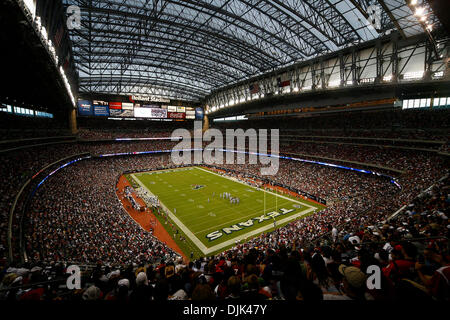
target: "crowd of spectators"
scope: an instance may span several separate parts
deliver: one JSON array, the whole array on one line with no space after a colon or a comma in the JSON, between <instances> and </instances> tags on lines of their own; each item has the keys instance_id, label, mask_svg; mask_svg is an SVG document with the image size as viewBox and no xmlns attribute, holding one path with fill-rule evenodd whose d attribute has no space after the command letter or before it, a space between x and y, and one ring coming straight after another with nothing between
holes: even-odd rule
<instances>
[{"instance_id":1,"label":"crowd of spectators","mask_svg":"<svg viewBox=\"0 0 450 320\"><path fill-rule=\"evenodd\" d=\"M0 164L4 180L9 182L2 185L2 200L0 204L2 208L0 253L4 259L6 252L6 242L8 214L15 196L23 183L44 166L68 155L86 152L94 154L117 153L166 149L171 149L177 142L163 141L124 142L120 143L69 143L52 145L44 147L35 147L4 154L2 154ZM401 193L397 198L400 205L406 201L405 197L410 194L415 195L435 180L445 167L444 160L438 156L425 153L416 153L392 149L388 149L378 152L370 147L363 147L359 149L354 146L349 145L338 147L319 145L306 150L310 153L320 156L353 160L395 167L407 171L400 178L401 184L406 192ZM297 163L293 169L292 165L283 165L274 180L297 188L304 191L333 201L335 197L331 194L327 194L324 189L337 193L341 187L331 188L327 185L332 181L339 181L336 171L324 172L322 167ZM241 170L251 170L254 174L259 169L249 166ZM342 201L342 210L346 210L345 205ZM290 151L302 152L302 150L291 150ZM295 168L304 168L299 171ZM355 181L362 178L358 176ZM416 174L419 172L427 174ZM290 179L293 175L294 179Z\"/></svg>"},{"instance_id":2,"label":"crowd of spectators","mask_svg":"<svg viewBox=\"0 0 450 320\"><path fill-rule=\"evenodd\" d=\"M404 131L414 132L412 136L405 133L402 137L429 138L439 131L438 136L442 136L442 132L449 129L450 115L448 108L444 109L436 110L425 109L407 110L398 109L392 110L380 110L353 112L311 114L307 114L297 117L269 117L257 119L250 117L245 121L239 121L239 126L243 128L279 128L281 132L288 130L294 130L298 132L307 132L327 135L331 133L335 134L340 132L348 135L355 131L356 135L365 130L367 136L372 136L389 137L393 134ZM221 128L235 128L237 123L231 122L214 122L214 126Z\"/></svg>"},{"instance_id":3,"label":"crowd of spectators","mask_svg":"<svg viewBox=\"0 0 450 320\"><path fill-rule=\"evenodd\" d=\"M38 172L44 167L58 160L68 156L87 152L96 155L103 154L158 150L163 149L170 149L177 143L169 141L140 141L142 142L122 143L62 143L44 146L38 146L0 154L0 175L4 182L0 187L1 192L0 199L0 262L6 259L7 250L8 218L10 209L13 204L14 199L24 183ZM12 226L17 228L17 223Z\"/></svg>"},{"instance_id":4,"label":"crowd of spectators","mask_svg":"<svg viewBox=\"0 0 450 320\"><path fill-rule=\"evenodd\" d=\"M269 234L264 234L217 256L190 262L179 260L179 255L134 223L123 209L114 192L118 176L126 170L150 169L170 165L169 156L150 155L81 161L50 177L41 187L32 202L26 236L27 264L7 266L1 273L0 296L5 299L43 298L48 299L114 299L125 300L258 298L285 299L380 299L408 296L410 287L419 288L425 297L446 298L443 284L449 268L437 272L448 264L448 243L440 239L412 242L408 238L427 237L448 237L448 179L441 183L417 200L416 196L447 173L448 165L444 157L430 153L349 145L316 144L296 142L282 151L381 165L405 171L396 178L402 189L383 178L300 162L281 160L279 172L271 180L326 199L328 206L323 211L292 223ZM86 152L98 154L170 149L177 143L165 140L118 143L69 143L24 149L0 155L1 176L6 183L1 185L0 218L0 265L6 266L8 214L15 196L23 183L44 166L68 155ZM83 290L67 292L58 285L40 286L31 284L44 280L64 278L64 269L71 262L98 266L85 275ZM390 290L367 292L361 285L366 276L365 269L370 264L379 265L383 270L383 280ZM222 165L224 169L239 170L241 175L259 175L259 165ZM112 138L117 135L92 131L80 137L94 139ZM394 211L410 203L408 210L393 222L386 220ZM28 284L33 289L1 290L5 288ZM409 266L407 272L398 277L405 265Z\"/></svg>"},{"instance_id":5,"label":"crowd of spectators","mask_svg":"<svg viewBox=\"0 0 450 320\"><path fill-rule=\"evenodd\" d=\"M88 140L100 140L122 138L139 138L146 137L144 138L166 137L170 137L172 131L166 130L160 130L156 131L151 129L147 129L131 130L130 129L124 130L118 130L104 129L106 130L96 129L83 128L78 130L77 137L81 139Z\"/></svg>"},{"instance_id":6,"label":"crowd of spectators","mask_svg":"<svg viewBox=\"0 0 450 320\"><path fill-rule=\"evenodd\" d=\"M329 158L352 161L377 165L404 171L412 170L416 162L439 161L439 155L413 149L409 150L392 148L383 148L372 146L362 146L347 144L327 144L303 142L295 142L283 147L283 152Z\"/></svg>"},{"instance_id":7,"label":"crowd of spectators","mask_svg":"<svg viewBox=\"0 0 450 320\"><path fill-rule=\"evenodd\" d=\"M305 301L336 300L399 300L424 302L430 300L449 301L450 260L448 242L450 227L448 219L450 198L448 177L412 201L404 211L391 220L382 220L375 224L361 222L357 226L337 228L330 226L331 231L327 236L309 244L302 245L294 241L280 241L291 231L289 226L234 247L219 255L187 262L179 258L163 259L153 263L138 263L119 267L100 263L83 273L81 290L66 290L65 285L67 263L62 262L32 263L19 267L10 267L2 272L2 281L0 285L0 299L13 300L68 300L72 301L91 300L126 301L144 302L149 301L180 300L204 301L209 300L301 300ZM367 284L369 267L380 271L371 288Z\"/></svg>"},{"instance_id":8,"label":"crowd of spectators","mask_svg":"<svg viewBox=\"0 0 450 320\"><path fill-rule=\"evenodd\" d=\"M164 166L164 160L156 156L146 156L142 158L123 158L82 161L66 168L63 174L53 176L39 189L30 208L29 227L27 231L27 250L30 260L48 262L69 259L76 262L93 263L101 262L115 264L139 263L156 259L176 256L176 254L132 221L116 196L114 187L123 171L130 169L155 169Z\"/></svg>"}]
</instances>

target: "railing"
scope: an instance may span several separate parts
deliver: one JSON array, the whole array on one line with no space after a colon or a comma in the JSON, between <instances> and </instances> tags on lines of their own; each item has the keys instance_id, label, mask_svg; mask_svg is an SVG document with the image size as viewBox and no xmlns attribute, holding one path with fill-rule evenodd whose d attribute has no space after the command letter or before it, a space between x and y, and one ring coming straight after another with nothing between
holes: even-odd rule
<instances>
[{"instance_id":1,"label":"railing","mask_svg":"<svg viewBox=\"0 0 450 320\"><path fill-rule=\"evenodd\" d=\"M42 143L29 145L20 146L11 148L5 149L0 150L0 153L7 153L9 152L21 150L36 147L40 147L54 145L72 143L77 143L77 141L75 140L65 140L63 141L58 141Z\"/></svg>"},{"instance_id":2,"label":"railing","mask_svg":"<svg viewBox=\"0 0 450 320\"><path fill-rule=\"evenodd\" d=\"M415 199L419 196L425 192L427 192L433 188L436 184L443 181L449 177L449 175L447 174L434 183L429 187L421 192ZM405 205L389 217L388 216L387 221L390 221L394 219L400 214L407 208L407 205Z\"/></svg>"},{"instance_id":3,"label":"railing","mask_svg":"<svg viewBox=\"0 0 450 320\"><path fill-rule=\"evenodd\" d=\"M32 288L32 287L50 285L52 284L65 283L66 279L65 278L63 279L59 279L51 280L40 282L33 283L20 285L21 286L14 286L1 289L0 288L0 292L15 291L13 290Z\"/></svg>"},{"instance_id":4,"label":"railing","mask_svg":"<svg viewBox=\"0 0 450 320\"><path fill-rule=\"evenodd\" d=\"M433 240L438 240L440 239L449 241L448 240L450 239L445 236L431 236L429 237L407 238L403 238L399 240L395 240L396 243L409 242L417 242ZM385 241L372 241L368 242L361 242L360 245L371 245L376 244L383 245L387 242Z\"/></svg>"}]
</instances>

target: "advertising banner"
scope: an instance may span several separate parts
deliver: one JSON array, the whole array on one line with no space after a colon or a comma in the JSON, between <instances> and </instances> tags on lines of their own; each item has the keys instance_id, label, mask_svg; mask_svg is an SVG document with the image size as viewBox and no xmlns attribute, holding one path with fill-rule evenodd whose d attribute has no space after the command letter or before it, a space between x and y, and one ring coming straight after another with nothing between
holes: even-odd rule
<instances>
[{"instance_id":1,"label":"advertising banner","mask_svg":"<svg viewBox=\"0 0 450 320\"><path fill-rule=\"evenodd\" d=\"M196 115L195 116L195 111L187 111L186 114L186 119L195 119Z\"/></svg>"},{"instance_id":2,"label":"advertising banner","mask_svg":"<svg viewBox=\"0 0 450 320\"><path fill-rule=\"evenodd\" d=\"M168 112L168 118L173 119L185 119L186 114L184 113L172 112Z\"/></svg>"},{"instance_id":3,"label":"advertising banner","mask_svg":"<svg viewBox=\"0 0 450 320\"><path fill-rule=\"evenodd\" d=\"M132 110L134 109L133 104L134 103L122 103L122 109L125 110Z\"/></svg>"},{"instance_id":4,"label":"advertising banner","mask_svg":"<svg viewBox=\"0 0 450 320\"><path fill-rule=\"evenodd\" d=\"M151 118L159 118L163 119L167 118L167 115L168 113L166 109L156 108L151 108Z\"/></svg>"},{"instance_id":5,"label":"advertising banner","mask_svg":"<svg viewBox=\"0 0 450 320\"><path fill-rule=\"evenodd\" d=\"M195 118L198 120L203 120L204 116L204 113L202 108L199 107L195 109Z\"/></svg>"},{"instance_id":6,"label":"advertising banner","mask_svg":"<svg viewBox=\"0 0 450 320\"><path fill-rule=\"evenodd\" d=\"M167 111L166 109L156 108L135 108L134 111L134 116L137 118L156 118L163 119L167 118Z\"/></svg>"},{"instance_id":7,"label":"advertising banner","mask_svg":"<svg viewBox=\"0 0 450 320\"><path fill-rule=\"evenodd\" d=\"M78 100L78 115L83 116L92 116L93 114L93 109L91 101L85 100Z\"/></svg>"},{"instance_id":8,"label":"advertising banner","mask_svg":"<svg viewBox=\"0 0 450 320\"><path fill-rule=\"evenodd\" d=\"M122 103L120 102L109 102L109 106L110 116L122 116Z\"/></svg>"},{"instance_id":9,"label":"advertising banner","mask_svg":"<svg viewBox=\"0 0 450 320\"><path fill-rule=\"evenodd\" d=\"M158 96L148 95L142 95L136 94L138 95L133 95L129 96L130 101L134 102L135 101L146 101L157 102L170 103L170 99L164 98Z\"/></svg>"},{"instance_id":10,"label":"advertising banner","mask_svg":"<svg viewBox=\"0 0 450 320\"><path fill-rule=\"evenodd\" d=\"M110 115L109 110L109 103L104 101L96 100L93 101L93 106L94 116L108 116Z\"/></svg>"},{"instance_id":11,"label":"advertising banner","mask_svg":"<svg viewBox=\"0 0 450 320\"><path fill-rule=\"evenodd\" d=\"M111 109L120 110L122 109L122 102L109 102L109 107L110 111Z\"/></svg>"},{"instance_id":12,"label":"advertising banner","mask_svg":"<svg viewBox=\"0 0 450 320\"><path fill-rule=\"evenodd\" d=\"M111 109L111 102L110 105L110 114L111 116L124 117L132 117L134 116L134 112L133 103L121 103L121 110L113 109Z\"/></svg>"}]
</instances>

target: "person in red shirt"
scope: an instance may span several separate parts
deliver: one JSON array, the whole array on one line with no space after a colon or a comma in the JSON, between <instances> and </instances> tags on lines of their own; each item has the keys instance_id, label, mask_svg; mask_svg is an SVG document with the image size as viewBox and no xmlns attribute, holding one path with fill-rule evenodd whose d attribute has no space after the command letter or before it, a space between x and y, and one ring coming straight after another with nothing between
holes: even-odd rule
<instances>
[{"instance_id":1,"label":"person in red shirt","mask_svg":"<svg viewBox=\"0 0 450 320\"><path fill-rule=\"evenodd\" d=\"M430 250L431 251L428 255L431 260L435 263L442 266L433 272L432 276L424 274L423 270L425 265L424 263L418 261L415 265L415 269L421 280L425 285L429 293L436 299L440 301L450 301L450 261L449 257Z\"/></svg>"},{"instance_id":2,"label":"person in red shirt","mask_svg":"<svg viewBox=\"0 0 450 320\"><path fill-rule=\"evenodd\" d=\"M414 272L415 260L417 253L417 248L412 244L408 242L402 245L396 245L391 253L392 259L387 267L383 268L383 274L388 278L394 281L401 278L411 278Z\"/></svg>"}]
</instances>

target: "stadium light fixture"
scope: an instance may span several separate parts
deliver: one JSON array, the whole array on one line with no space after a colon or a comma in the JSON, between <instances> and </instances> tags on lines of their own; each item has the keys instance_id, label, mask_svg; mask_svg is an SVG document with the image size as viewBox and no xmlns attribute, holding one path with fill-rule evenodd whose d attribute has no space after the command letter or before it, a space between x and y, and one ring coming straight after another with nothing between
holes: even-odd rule
<instances>
[{"instance_id":1,"label":"stadium light fixture","mask_svg":"<svg viewBox=\"0 0 450 320\"><path fill-rule=\"evenodd\" d=\"M422 7L417 7L415 12L414 14L415 16L419 16L419 17L423 15L424 15L425 9Z\"/></svg>"},{"instance_id":2,"label":"stadium light fixture","mask_svg":"<svg viewBox=\"0 0 450 320\"><path fill-rule=\"evenodd\" d=\"M423 78L424 72L422 71L414 71L412 72L408 72L403 75L403 79L406 80L418 80Z\"/></svg>"},{"instance_id":3,"label":"stadium light fixture","mask_svg":"<svg viewBox=\"0 0 450 320\"><path fill-rule=\"evenodd\" d=\"M339 87L341 82L341 81L339 78L338 80L334 80L330 82L329 81L328 87L331 88Z\"/></svg>"},{"instance_id":4,"label":"stadium light fixture","mask_svg":"<svg viewBox=\"0 0 450 320\"><path fill-rule=\"evenodd\" d=\"M417 4L417 0L411 0L410 3L410 5L415 6Z\"/></svg>"}]
</instances>

